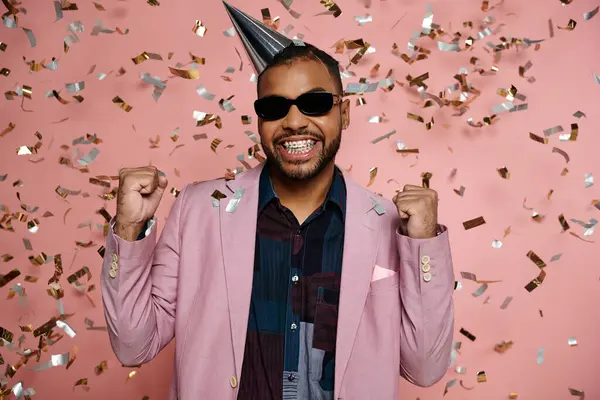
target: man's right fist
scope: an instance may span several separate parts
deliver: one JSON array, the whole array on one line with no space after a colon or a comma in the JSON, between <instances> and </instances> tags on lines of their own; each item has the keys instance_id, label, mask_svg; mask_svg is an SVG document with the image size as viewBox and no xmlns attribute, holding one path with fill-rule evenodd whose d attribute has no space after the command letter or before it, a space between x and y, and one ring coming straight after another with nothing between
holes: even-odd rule
<instances>
[{"instance_id":1,"label":"man's right fist","mask_svg":"<svg viewBox=\"0 0 600 400\"><path fill-rule=\"evenodd\" d=\"M120 237L126 240L134 241L142 230L146 222L154 216L167 185L168 181L164 174L159 174L157 167L149 166L151 167L124 168L119 171L119 187L117 197L117 211L115 233Z\"/></svg>"}]
</instances>

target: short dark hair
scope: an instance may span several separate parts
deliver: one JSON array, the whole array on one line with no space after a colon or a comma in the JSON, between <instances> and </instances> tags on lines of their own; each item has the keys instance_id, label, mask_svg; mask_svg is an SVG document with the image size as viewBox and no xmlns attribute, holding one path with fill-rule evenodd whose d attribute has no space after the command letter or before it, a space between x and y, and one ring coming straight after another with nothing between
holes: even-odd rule
<instances>
[{"instance_id":1,"label":"short dark hair","mask_svg":"<svg viewBox=\"0 0 600 400\"><path fill-rule=\"evenodd\" d=\"M322 62L326 67L332 79L338 94L343 95L343 86L340 73L338 61L325 52L308 43L304 43L304 45L292 44L283 49L282 51L275 55L271 63L259 74L257 84L257 91L259 86L262 75L268 70L273 67L284 65L288 65L297 60L312 60Z\"/></svg>"}]
</instances>

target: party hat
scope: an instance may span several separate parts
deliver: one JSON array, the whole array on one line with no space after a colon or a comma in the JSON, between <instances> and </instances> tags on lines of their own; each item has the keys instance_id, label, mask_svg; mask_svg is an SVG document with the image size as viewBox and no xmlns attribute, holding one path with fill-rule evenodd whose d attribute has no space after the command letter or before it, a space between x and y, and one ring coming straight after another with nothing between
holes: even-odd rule
<instances>
[{"instance_id":1,"label":"party hat","mask_svg":"<svg viewBox=\"0 0 600 400\"><path fill-rule=\"evenodd\" d=\"M293 43L290 39L236 8L223 1L224 5L237 33L241 40L257 74L260 74L270 63L277 53Z\"/></svg>"}]
</instances>

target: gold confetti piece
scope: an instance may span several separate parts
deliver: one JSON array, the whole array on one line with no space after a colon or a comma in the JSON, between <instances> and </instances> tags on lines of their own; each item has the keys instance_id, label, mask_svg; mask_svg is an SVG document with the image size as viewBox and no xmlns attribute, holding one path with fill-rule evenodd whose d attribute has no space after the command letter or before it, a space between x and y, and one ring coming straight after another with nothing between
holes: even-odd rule
<instances>
[{"instance_id":1,"label":"gold confetti piece","mask_svg":"<svg viewBox=\"0 0 600 400\"><path fill-rule=\"evenodd\" d=\"M497 170L497 171L502 178L506 179L510 179L510 173L506 167L502 167L498 169Z\"/></svg>"},{"instance_id":2,"label":"gold confetti piece","mask_svg":"<svg viewBox=\"0 0 600 400\"><path fill-rule=\"evenodd\" d=\"M585 21L592 19L600 10L600 6L597 6L596 8L589 12L584 13L583 16Z\"/></svg>"},{"instance_id":3,"label":"gold confetti piece","mask_svg":"<svg viewBox=\"0 0 600 400\"><path fill-rule=\"evenodd\" d=\"M367 187L372 185L374 182L377 175L378 169L377 167L372 167L374 168L370 168L369 173L370 177L369 178L369 183L368 181Z\"/></svg>"},{"instance_id":4,"label":"gold confetti piece","mask_svg":"<svg viewBox=\"0 0 600 400\"><path fill-rule=\"evenodd\" d=\"M342 13L341 9L339 7L334 1L330 0L320 0L320 4L322 4L334 17L335 18L339 17Z\"/></svg>"},{"instance_id":5,"label":"gold confetti piece","mask_svg":"<svg viewBox=\"0 0 600 400\"><path fill-rule=\"evenodd\" d=\"M10 282L22 274L20 272L18 269L13 269L6 274L4 275L0 275L0 288L6 285Z\"/></svg>"},{"instance_id":6,"label":"gold confetti piece","mask_svg":"<svg viewBox=\"0 0 600 400\"><path fill-rule=\"evenodd\" d=\"M508 398L512 400L518 399L518 395L517 393L511 392L510 394L509 392Z\"/></svg>"},{"instance_id":7,"label":"gold confetti piece","mask_svg":"<svg viewBox=\"0 0 600 400\"><path fill-rule=\"evenodd\" d=\"M407 113L407 118L414 120L418 122L424 123L424 119L420 116L412 113Z\"/></svg>"},{"instance_id":8,"label":"gold confetti piece","mask_svg":"<svg viewBox=\"0 0 600 400\"><path fill-rule=\"evenodd\" d=\"M109 368L106 360L105 360L96 366L95 367L95 373L96 375L100 375Z\"/></svg>"},{"instance_id":9,"label":"gold confetti piece","mask_svg":"<svg viewBox=\"0 0 600 400\"><path fill-rule=\"evenodd\" d=\"M465 221L463 222L463 226L465 230L468 230L479 226L485 224L484 216L480 216L471 220Z\"/></svg>"},{"instance_id":10,"label":"gold confetti piece","mask_svg":"<svg viewBox=\"0 0 600 400\"><path fill-rule=\"evenodd\" d=\"M535 278L526 285L525 288L528 292L531 292L542 284L546 276L546 274L545 270L541 270L537 278Z\"/></svg>"},{"instance_id":11,"label":"gold confetti piece","mask_svg":"<svg viewBox=\"0 0 600 400\"><path fill-rule=\"evenodd\" d=\"M85 390L86 386L88 391L89 389L89 387L87 387L88 383L88 378L80 378L75 382L74 387L80 386L84 387Z\"/></svg>"},{"instance_id":12,"label":"gold confetti piece","mask_svg":"<svg viewBox=\"0 0 600 400\"><path fill-rule=\"evenodd\" d=\"M9 121L8 127L6 128L1 132L0 133L0 137L2 137L14 130L14 129L16 126L17 125Z\"/></svg>"},{"instance_id":13,"label":"gold confetti piece","mask_svg":"<svg viewBox=\"0 0 600 400\"><path fill-rule=\"evenodd\" d=\"M501 343L495 345L494 350L499 353L503 353L507 350L511 348L513 344L513 341L511 340L507 342L506 341L502 341Z\"/></svg>"},{"instance_id":14,"label":"gold confetti piece","mask_svg":"<svg viewBox=\"0 0 600 400\"><path fill-rule=\"evenodd\" d=\"M129 371L128 377L127 375L126 382L127 382L134 377L137 373L137 371L135 370L130 372Z\"/></svg>"},{"instance_id":15,"label":"gold confetti piece","mask_svg":"<svg viewBox=\"0 0 600 400\"><path fill-rule=\"evenodd\" d=\"M430 180L432 177L432 173L428 172L423 172L421 175L422 183L422 187L426 188L430 188Z\"/></svg>"},{"instance_id":16,"label":"gold confetti piece","mask_svg":"<svg viewBox=\"0 0 600 400\"><path fill-rule=\"evenodd\" d=\"M158 0L147 0L147 3L152 6L160 6L160 2L159 4Z\"/></svg>"},{"instance_id":17,"label":"gold confetti piece","mask_svg":"<svg viewBox=\"0 0 600 400\"><path fill-rule=\"evenodd\" d=\"M474 335L468 331L463 328L461 328L460 331L460 333L467 337L469 340L473 341L477 340L476 339L475 335Z\"/></svg>"},{"instance_id":18,"label":"gold confetti piece","mask_svg":"<svg viewBox=\"0 0 600 400\"><path fill-rule=\"evenodd\" d=\"M535 141L539 143L546 144L548 143L548 139L537 135L531 132L530 131L529 136L530 138Z\"/></svg>"},{"instance_id":19,"label":"gold confetti piece","mask_svg":"<svg viewBox=\"0 0 600 400\"><path fill-rule=\"evenodd\" d=\"M120 108L127 112L129 112L132 110L132 106L131 106L124 101L118 96L115 96L112 101L114 103L118 105L119 107Z\"/></svg>"},{"instance_id":20,"label":"gold confetti piece","mask_svg":"<svg viewBox=\"0 0 600 400\"><path fill-rule=\"evenodd\" d=\"M483 383L487 382L487 379L485 371L481 371L477 373L477 382L479 383Z\"/></svg>"},{"instance_id":21,"label":"gold confetti piece","mask_svg":"<svg viewBox=\"0 0 600 400\"><path fill-rule=\"evenodd\" d=\"M210 147L213 152L216 153L216 150L220 143L222 143L223 140L219 138L215 138L211 143Z\"/></svg>"},{"instance_id":22,"label":"gold confetti piece","mask_svg":"<svg viewBox=\"0 0 600 400\"><path fill-rule=\"evenodd\" d=\"M558 217L559 221L564 232L570 229L570 227L563 214L561 213Z\"/></svg>"},{"instance_id":23,"label":"gold confetti piece","mask_svg":"<svg viewBox=\"0 0 600 400\"><path fill-rule=\"evenodd\" d=\"M575 389L569 387L568 389L570 394L573 396L581 397L582 400L584 399L585 395L584 391L582 391Z\"/></svg>"},{"instance_id":24,"label":"gold confetti piece","mask_svg":"<svg viewBox=\"0 0 600 400\"><path fill-rule=\"evenodd\" d=\"M569 163L570 159L569 155L563 150L562 150L558 148L554 147L552 150L553 153L558 153L562 155L565 159L566 163Z\"/></svg>"},{"instance_id":25,"label":"gold confetti piece","mask_svg":"<svg viewBox=\"0 0 600 400\"><path fill-rule=\"evenodd\" d=\"M577 238L582 241L589 243L595 243L594 241L588 240L587 240L583 238L577 234L573 232L569 232L569 234Z\"/></svg>"},{"instance_id":26,"label":"gold confetti piece","mask_svg":"<svg viewBox=\"0 0 600 400\"><path fill-rule=\"evenodd\" d=\"M96 10L101 11L106 11L106 10L103 6L102 4L95 2L93 2L94 6L95 6Z\"/></svg>"},{"instance_id":27,"label":"gold confetti piece","mask_svg":"<svg viewBox=\"0 0 600 400\"><path fill-rule=\"evenodd\" d=\"M150 59L153 60L163 60L162 56L159 54L153 53L149 53L145 51L144 52L137 56L133 58L132 59L133 63L137 65L145 61Z\"/></svg>"},{"instance_id":28,"label":"gold confetti piece","mask_svg":"<svg viewBox=\"0 0 600 400\"><path fill-rule=\"evenodd\" d=\"M550 189L546 196L549 201L554 191L553 189Z\"/></svg>"},{"instance_id":29,"label":"gold confetti piece","mask_svg":"<svg viewBox=\"0 0 600 400\"><path fill-rule=\"evenodd\" d=\"M537 267L541 269L547 266L545 262L538 256L532 251L527 252L527 256L531 261L535 263Z\"/></svg>"},{"instance_id":30,"label":"gold confetti piece","mask_svg":"<svg viewBox=\"0 0 600 400\"><path fill-rule=\"evenodd\" d=\"M562 141L574 141L577 139L578 133L578 124L576 123L572 123L571 126L571 132L568 134L563 134L559 135L559 140Z\"/></svg>"},{"instance_id":31,"label":"gold confetti piece","mask_svg":"<svg viewBox=\"0 0 600 400\"><path fill-rule=\"evenodd\" d=\"M170 72L174 75L185 79L189 79L194 80L199 78L199 70L195 69L185 70L172 67L169 67Z\"/></svg>"},{"instance_id":32,"label":"gold confetti piece","mask_svg":"<svg viewBox=\"0 0 600 400\"><path fill-rule=\"evenodd\" d=\"M6 51L8 45L5 43L0 41L0 51L4 51L2 52Z\"/></svg>"},{"instance_id":33,"label":"gold confetti piece","mask_svg":"<svg viewBox=\"0 0 600 400\"><path fill-rule=\"evenodd\" d=\"M474 389L474 385L473 387L466 387L463 382L463 380L460 380L460 386L466 390L470 390Z\"/></svg>"},{"instance_id":34,"label":"gold confetti piece","mask_svg":"<svg viewBox=\"0 0 600 400\"><path fill-rule=\"evenodd\" d=\"M201 21L200 20L196 20L192 30L197 36L204 37L207 31L207 27L203 26Z\"/></svg>"},{"instance_id":35,"label":"gold confetti piece","mask_svg":"<svg viewBox=\"0 0 600 400\"><path fill-rule=\"evenodd\" d=\"M577 24L576 20L570 19L565 27L557 26L559 29L571 31L574 30Z\"/></svg>"}]
</instances>

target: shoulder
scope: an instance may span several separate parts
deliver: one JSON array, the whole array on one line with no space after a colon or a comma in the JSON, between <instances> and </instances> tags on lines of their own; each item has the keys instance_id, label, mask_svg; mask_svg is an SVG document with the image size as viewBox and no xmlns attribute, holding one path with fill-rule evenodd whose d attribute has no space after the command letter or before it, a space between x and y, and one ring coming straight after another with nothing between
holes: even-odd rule
<instances>
[{"instance_id":1,"label":"shoulder","mask_svg":"<svg viewBox=\"0 0 600 400\"><path fill-rule=\"evenodd\" d=\"M219 192L225 194L229 192L226 186L227 180L221 178L204 181L198 181L186 184L182 190L185 195L185 202L190 202L200 204L204 201L208 204L210 204L212 198L218 198Z\"/></svg>"}]
</instances>

